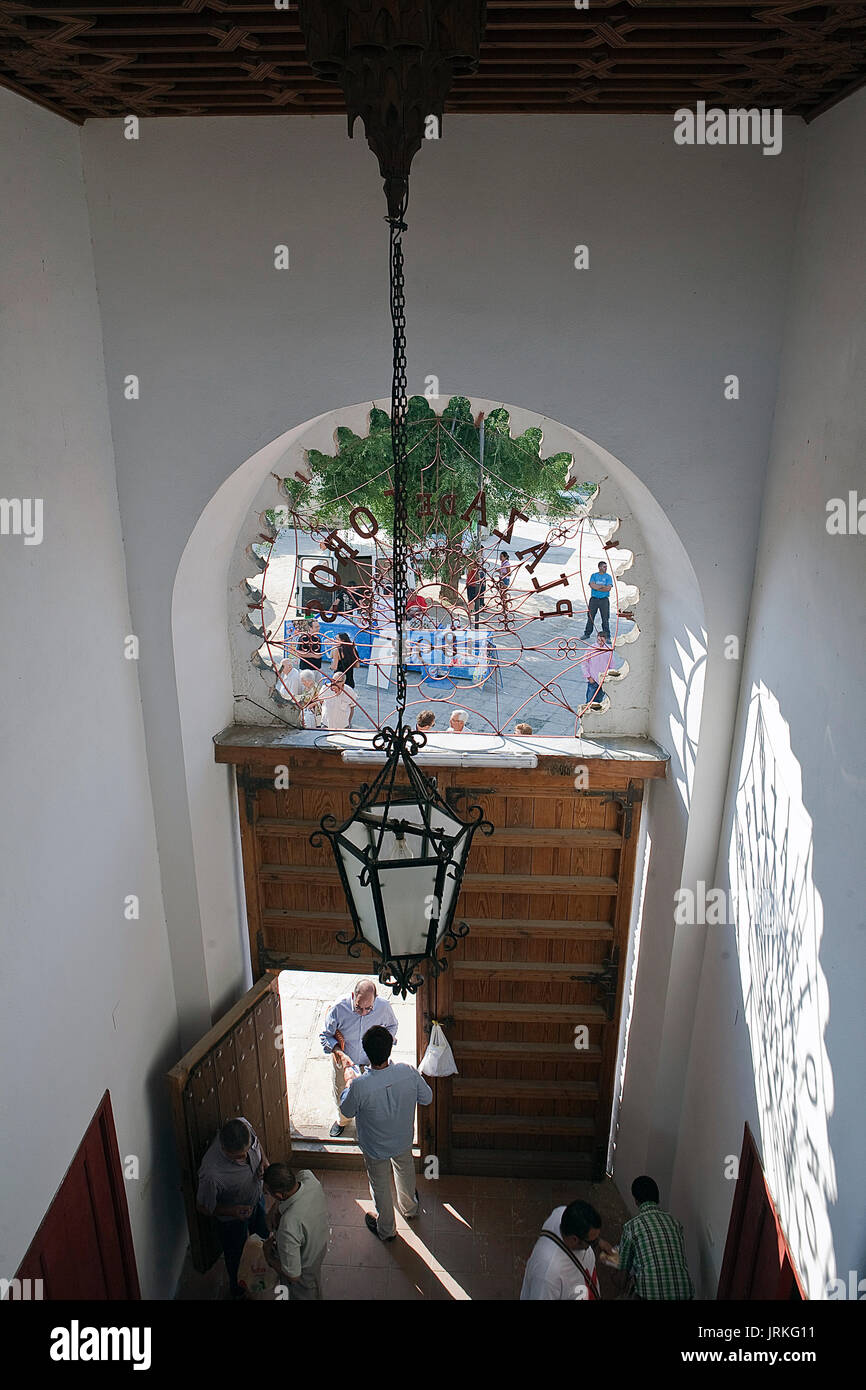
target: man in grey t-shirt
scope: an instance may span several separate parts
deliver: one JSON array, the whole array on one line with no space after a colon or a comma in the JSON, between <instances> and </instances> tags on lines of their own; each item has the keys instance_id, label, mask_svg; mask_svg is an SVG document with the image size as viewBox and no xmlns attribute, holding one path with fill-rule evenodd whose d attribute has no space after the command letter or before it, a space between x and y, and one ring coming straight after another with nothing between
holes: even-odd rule
<instances>
[{"instance_id":1,"label":"man in grey t-shirt","mask_svg":"<svg viewBox=\"0 0 866 1390\"><path fill-rule=\"evenodd\" d=\"M366 1226L382 1240L394 1240L396 1229L390 1176L393 1168L399 1210L407 1220L417 1216L419 1210L412 1148L416 1104L426 1105L432 1102L432 1090L416 1069L406 1064L394 1064L389 1061L394 1039L385 1027L373 1027L363 1035L363 1047L371 1063L370 1069L351 1080L351 1068L345 1067L346 1087L341 1096L340 1109L342 1116L356 1119L358 1138L367 1170L372 1198L376 1205L377 1216L365 1215Z\"/></svg>"}]
</instances>

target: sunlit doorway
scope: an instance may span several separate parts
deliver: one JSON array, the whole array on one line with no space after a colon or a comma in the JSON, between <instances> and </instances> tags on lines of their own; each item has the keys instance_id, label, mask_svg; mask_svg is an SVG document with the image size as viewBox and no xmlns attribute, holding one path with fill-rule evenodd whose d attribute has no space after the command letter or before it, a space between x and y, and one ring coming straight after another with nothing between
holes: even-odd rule
<instances>
[{"instance_id":1,"label":"sunlit doorway","mask_svg":"<svg viewBox=\"0 0 866 1390\"><path fill-rule=\"evenodd\" d=\"M333 1061L325 1052L320 1038L333 1003L351 993L359 974L324 971L282 970L279 977L284 1049L292 1139L351 1148L357 1147L357 1135L354 1121L347 1125L339 1139L330 1139L329 1130L337 1117L333 1087ZM391 1004L398 1021L398 1032L390 1060L415 1066L417 1059L416 1026L416 1000L411 996L404 1000L377 984L378 994Z\"/></svg>"}]
</instances>

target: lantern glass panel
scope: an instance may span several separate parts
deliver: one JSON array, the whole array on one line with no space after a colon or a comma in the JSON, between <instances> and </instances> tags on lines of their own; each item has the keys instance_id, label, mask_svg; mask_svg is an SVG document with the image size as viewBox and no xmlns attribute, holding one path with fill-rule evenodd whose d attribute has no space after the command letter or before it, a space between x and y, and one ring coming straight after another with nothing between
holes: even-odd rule
<instances>
[{"instance_id":1,"label":"lantern glass panel","mask_svg":"<svg viewBox=\"0 0 866 1390\"><path fill-rule=\"evenodd\" d=\"M363 818L351 821L343 830L339 839L345 844L342 854L362 935L379 951L385 952L372 884L361 883L362 875L378 878L389 950L391 956L426 955L432 919L439 919L435 940L438 944L456 906L457 873L462 869L470 841L463 822L434 805L421 808L415 801L392 802L388 805L374 805L364 809ZM389 826L378 845L382 817L386 815ZM361 856L370 851L369 870ZM347 846L354 846L358 858ZM425 812L430 826L425 825Z\"/></svg>"}]
</instances>

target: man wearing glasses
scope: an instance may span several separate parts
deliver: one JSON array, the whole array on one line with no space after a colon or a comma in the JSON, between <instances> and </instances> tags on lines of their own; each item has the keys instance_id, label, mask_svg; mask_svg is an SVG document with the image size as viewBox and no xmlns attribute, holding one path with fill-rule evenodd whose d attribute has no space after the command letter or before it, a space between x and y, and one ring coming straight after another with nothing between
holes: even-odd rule
<instances>
[{"instance_id":1,"label":"man wearing glasses","mask_svg":"<svg viewBox=\"0 0 866 1390\"><path fill-rule=\"evenodd\" d=\"M339 1138L349 1121L339 1112L340 1098L347 1085L344 1068L350 1065L359 1070L370 1066L370 1060L362 1044L362 1035L375 1026L385 1027L396 1041L398 1022L391 1005L377 994L375 982L367 976L356 981L351 994L339 999L329 1011L320 1039L325 1053L331 1055L334 1063L333 1084L338 1116L330 1130L330 1138Z\"/></svg>"}]
</instances>

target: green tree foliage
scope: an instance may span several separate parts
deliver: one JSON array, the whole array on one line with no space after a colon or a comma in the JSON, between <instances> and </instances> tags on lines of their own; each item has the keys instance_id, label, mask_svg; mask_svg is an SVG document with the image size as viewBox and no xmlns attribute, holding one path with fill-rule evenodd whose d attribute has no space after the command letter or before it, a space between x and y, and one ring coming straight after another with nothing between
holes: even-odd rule
<instances>
[{"instance_id":1,"label":"green tree foliage","mask_svg":"<svg viewBox=\"0 0 866 1390\"><path fill-rule=\"evenodd\" d=\"M511 436L509 411L501 407L490 412L484 421L483 460L481 431L474 422L468 398L453 396L440 416L424 396L412 396L408 402L407 489L410 542L422 569L430 573L429 552L439 544L452 559L471 550L479 535L480 509L470 510L481 488L485 492L487 528L506 522L513 507L528 516L573 517L597 490L597 484L577 484L563 496L572 456L569 452L541 457L542 430L534 426L515 438ZM293 477L283 481L293 507L339 529L349 529L349 512L358 505L368 508L378 520L382 532L390 539L393 498L385 494L393 487L390 415L374 406L370 413L368 435L360 436L344 426L336 431L337 454L331 455L310 448L306 454L309 485Z\"/></svg>"}]
</instances>

